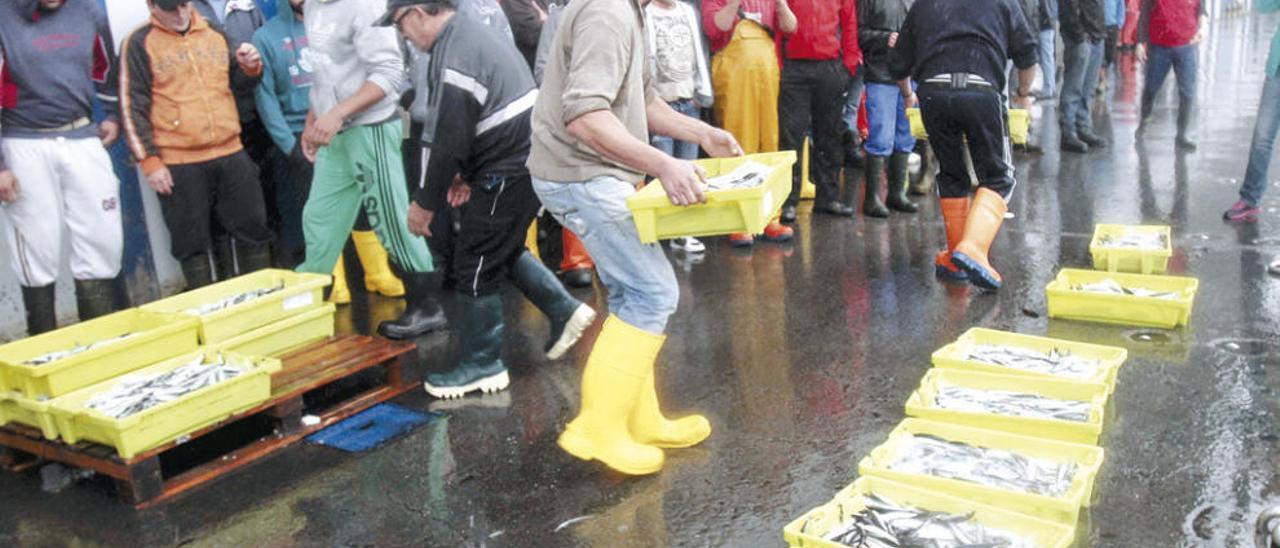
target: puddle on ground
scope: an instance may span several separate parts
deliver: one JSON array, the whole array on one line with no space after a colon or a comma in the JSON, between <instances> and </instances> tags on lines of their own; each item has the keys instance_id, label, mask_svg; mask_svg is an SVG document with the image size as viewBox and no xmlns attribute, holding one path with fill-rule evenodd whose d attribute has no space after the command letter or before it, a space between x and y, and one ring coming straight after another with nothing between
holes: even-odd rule
<instances>
[{"instance_id":1,"label":"puddle on ground","mask_svg":"<svg viewBox=\"0 0 1280 548\"><path fill-rule=\"evenodd\" d=\"M1269 353L1272 349L1272 345L1265 340L1251 339L1222 339L1211 343L1211 346L1218 350L1237 355L1247 357L1260 357Z\"/></svg>"},{"instance_id":2,"label":"puddle on ground","mask_svg":"<svg viewBox=\"0 0 1280 548\"><path fill-rule=\"evenodd\" d=\"M1127 334L1126 338L1135 342L1160 345L1165 344L1173 343L1173 338L1167 333L1159 331L1150 331L1144 330L1142 331L1135 331Z\"/></svg>"}]
</instances>

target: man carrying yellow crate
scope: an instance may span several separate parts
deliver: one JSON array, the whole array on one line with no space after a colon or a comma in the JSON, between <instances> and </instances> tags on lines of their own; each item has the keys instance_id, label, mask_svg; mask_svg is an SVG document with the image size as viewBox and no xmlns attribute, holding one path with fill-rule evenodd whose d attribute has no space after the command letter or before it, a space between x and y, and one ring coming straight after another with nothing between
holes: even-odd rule
<instances>
[{"instance_id":1,"label":"man carrying yellow crate","mask_svg":"<svg viewBox=\"0 0 1280 548\"><path fill-rule=\"evenodd\" d=\"M571 3L551 47L542 87L533 115L533 138L528 164L535 190L548 211L582 239L608 292L610 313L584 369L581 411L559 438L561 448L583 460L595 459L620 472L635 475L659 472L665 459L661 448L690 447L710 436L710 422L697 415L670 422L661 414L654 386L654 368L669 316L676 310L679 288L671 265L658 244L642 245L626 202L646 174L657 175L674 205L683 206L705 201L700 185L703 172L691 161L674 159L649 145L649 131L696 143L713 156L739 155L742 150L731 134L674 111L658 95L650 82L642 0L591 0Z\"/></svg>"},{"instance_id":2,"label":"man carrying yellow crate","mask_svg":"<svg viewBox=\"0 0 1280 548\"><path fill-rule=\"evenodd\" d=\"M948 246L936 258L936 273L945 280L966 280L979 287L995 291L1003 281L988 259L987 253L1004 219L1008 198L1015 186L1006 108L1000 91L1005 87L1004 66L1011 57L1019 71L1019 87L1014 104L1027 109L1038 56L1036 41L1016 0L997 0L976 4L969 0L918 0L910 9L891 54L890 71L909 107L917 101L910 82L919 81L919 97L924 125L940 165L937 181ZM966 141L980 185L971 202L969 195L970 182L964 160Z\"/></svg>"}]
</instances>

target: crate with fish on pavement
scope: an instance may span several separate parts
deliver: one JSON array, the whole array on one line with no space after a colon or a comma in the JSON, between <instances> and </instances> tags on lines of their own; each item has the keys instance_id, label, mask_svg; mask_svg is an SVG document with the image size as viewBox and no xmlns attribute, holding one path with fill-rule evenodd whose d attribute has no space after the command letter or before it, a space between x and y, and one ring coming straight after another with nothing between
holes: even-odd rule
<instances>
[{"instance_id":1,"label":"crate with fish on pavement","mask_svg":"<svg viewBox=\"0 0 1280 548\"><path fill-rule=\"evenodd\" d=\"M146 398L129 392L138 380L162 391L174 389L166 383L185 385L183 371L161 381L157 376L171 374L200 357L202 362L215 362L224 351L207 349L149 367L122 378L49 400L54 432L63 439L49 439L46 430L15 423L0 427L0 448L11 471L23 471L33 462L50 461L95 472L114 481L119 496L140 508L168 501L288 448L314 432L420 386L420 371L412 366L415 344L362 336L346 335L309 344L277 358L226 358L225 363L242 369L240 373L201 370L188 373L221 376L219 381L183 396L178 402L138 403ZM237 380L254 386L225 384Z\"/></svg>"}]
</instances>

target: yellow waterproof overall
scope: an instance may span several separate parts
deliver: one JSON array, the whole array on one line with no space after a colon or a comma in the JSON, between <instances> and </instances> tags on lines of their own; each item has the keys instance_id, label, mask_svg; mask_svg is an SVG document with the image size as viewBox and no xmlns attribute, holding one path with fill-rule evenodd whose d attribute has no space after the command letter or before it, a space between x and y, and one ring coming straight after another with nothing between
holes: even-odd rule
<instances>
[{"instance_id":1,"label":"yellow waterproof overall","mask_svg":"<svg viewBox=\"0 0 1280 548\"><path fill-rule=\"evenodd\" d=\"M773 39L765 29L752 21L742 20L737 25L730 43L713 57L712 73L715 102L714 107L716 122L736 137L745 153L773 152L779 149L778 106L780 71Z\"/></svg>"}]
</instances>

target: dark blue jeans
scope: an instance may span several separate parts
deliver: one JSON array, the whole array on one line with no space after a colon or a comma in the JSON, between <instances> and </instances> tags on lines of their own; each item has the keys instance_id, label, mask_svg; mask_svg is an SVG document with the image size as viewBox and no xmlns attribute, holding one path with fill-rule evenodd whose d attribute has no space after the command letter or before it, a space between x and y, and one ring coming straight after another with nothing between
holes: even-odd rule
<instances>
[{"instance_id":1,"label":"dark blue jeans","mask_svg":"<svg viewBox=\"0 0 1280 548\"><path fill-rule=\"evenodd\" d=\"M1092 133L1092 117L1091 108L1094 91L1097 87L1099 75L1103 59L1104 47L1103 41L1074 41L1064 36L1064 73L1061 88L1060 106L1061 112L1061 130L1064 134L1082 132Z\"/></svg>"},{"instance_id":2,"label":"dark blue jeans","mask_svg":"<svg viewBox=\"0 0 1280 548\"><path fill-rule=\"evenodd\" d=\"M1273 155L1273 151L1278 129L1280 129L1280 75L1272 74L1264 83L1260 105L1255 125L1245 177L1240 193L1241 199L1254 206L1259 204L1267 186L1269 166Z\"/></svg>"},{"instance_id":3,"label":"dark blue jeans","mask_svg":"<svg viewBox=\"0 0 1280 548\"><path fill-rule=\"evenodd\" d=\"M675 140L667 136L655 135L651 137L651 145L675 158L685 160L694 160L698 158L699 143ZM690 98L667 103L674 109L680 113L693 118L699 118L699 110L696 104Z\"/></svg>"},{"instance_id":4,"label":"dark blue jeans","mask_svg":"<svg viewBox=\"0 0 1280 548\"><path fill-rule=\"evenodd\" d=\"M1175 72L1179 99L1189 107L1195 96L1198 47L1193 45L1172 48L1150 45L1146 67L1145 81L1143 90L1141 115L1144 120L1150 115L1155 98L1171 69Z\"/></svg>"}]
</instances>

